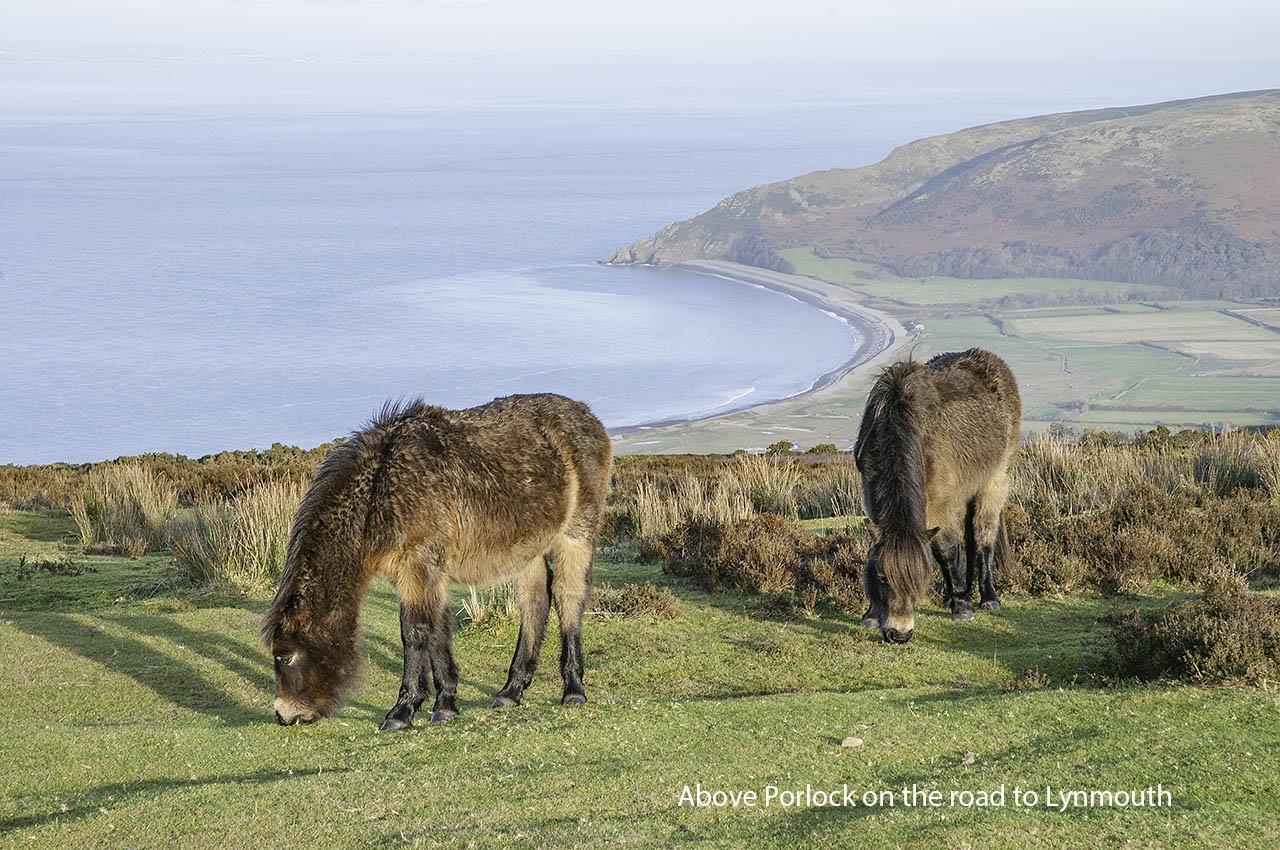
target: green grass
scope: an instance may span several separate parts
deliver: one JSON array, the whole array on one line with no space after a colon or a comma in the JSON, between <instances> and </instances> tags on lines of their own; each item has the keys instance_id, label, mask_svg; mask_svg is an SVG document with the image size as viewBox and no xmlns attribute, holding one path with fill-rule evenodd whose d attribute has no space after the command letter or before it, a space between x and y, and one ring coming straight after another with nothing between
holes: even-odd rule
<instances>
[{"instance_id":1,"label":"green grass","mask_svg":"<svg viewBox=\"0 0 1280 850\"><path fill-rule=\"evenodd\" d=\"M974 305L996 301L1007 296L1076 293L1087 297L1140 292L1155 298L1166 296L1169 292L1162 287L1101 281L1088 281L1048 278L969 279L940 276L917 278L899 277L875 265L841 258L820 258L810 248L794 248L777 252L792 264L796 273L846 285L872 298L917 306Z\"/></svg>"},{"instance_id":2,"label":"green grass","mask_svg":"<svg viewBox=\"0 0 1280 850\"><path fill-rule=\"evenodd\" d=\"M458 632L462 717L454 724L387 736L373 733L395 693L401 665L393 593L379 584L365 606L367 666L360 684L340 717L308 727L278 728L270 718L272 667L255 638L262 597L214 599L175 593L103 602L96 585L114 575L128 584L132 561L105 558L92 582L64 576L61 595L36 609L21 606L27 587L13 573L17 556L39 553L64 555L65 519L7 513L0 562L0 625L0 846L222 847L798 846L1213 846L1261 847L1280 838L1280 801L1273 789L1280 766L1280 707L1274 694L1254 689L1102 686L1091 673L1105 660L1104 619L1117 604L1160 604L1157 595L1117 600L1088 595L1049 600L1010 599L1003 613L956 625L932 607L921 616L915 642L887 648L857 626L856 613L779 620L763 602L701 592L615 553L601 559L601 583L652 580L680 596L682 617L669 621L593 616L586 627L588 706L576 711L558 707L552 632L526 706L500 713L484 707L503 679L517 624ZM885 790L916 783L939 789L1144 787L1159 781L1175 795L1173 808L1060 813L1039 809L870 809L766 808L715 812L677 806L682 787L697 782L716 788L832 786ZM860 748L838 746L850 734L866 741Z\"/></svg>"}]
</instances>

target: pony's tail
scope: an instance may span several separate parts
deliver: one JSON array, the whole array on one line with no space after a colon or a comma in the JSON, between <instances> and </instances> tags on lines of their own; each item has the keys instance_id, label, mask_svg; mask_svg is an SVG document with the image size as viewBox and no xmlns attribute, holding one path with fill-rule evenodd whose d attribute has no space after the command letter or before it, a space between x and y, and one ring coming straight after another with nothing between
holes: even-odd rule
<instances>
[{"instance_id":1,"label":"pony's tail","mask_svg":"<svg viewBox=\"0 0 1280 850\"><path fill-rule=\"evenodd\" d=\"M998 523L991 567L993 575L997 576L1014 567L1012 550L1009 544L1002 512Z\"/></svg>"}]
</instances>

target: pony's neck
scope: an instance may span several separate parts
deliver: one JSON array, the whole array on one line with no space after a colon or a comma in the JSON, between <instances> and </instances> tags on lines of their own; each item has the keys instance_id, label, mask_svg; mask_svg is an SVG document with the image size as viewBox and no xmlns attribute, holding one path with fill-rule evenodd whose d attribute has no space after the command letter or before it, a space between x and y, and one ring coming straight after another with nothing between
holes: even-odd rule
<instances>
[{"instance_id":1,"label":"pony's neck","mask_svg":"<svg viewBox=\"0 0 1280 850\"><path fill-rule=\"evenodd\" d=\"M367 591L368 581L361 559L356 553L349 557L328 542L304 538L292 546L273 605L273 614L277 622L288 621L289 629L314 640L344 639L357 628L358 613Z\"/></svg>"}]
</instances>

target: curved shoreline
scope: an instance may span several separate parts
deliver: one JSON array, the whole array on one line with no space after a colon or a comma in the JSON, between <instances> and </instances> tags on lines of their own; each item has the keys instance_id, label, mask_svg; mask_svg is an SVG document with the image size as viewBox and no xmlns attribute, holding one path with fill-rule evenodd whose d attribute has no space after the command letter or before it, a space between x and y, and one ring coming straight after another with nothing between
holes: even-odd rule
<instances>
[{"instance_id":1,"label":"curved shoreline","mask_svg":"<svg viewBox=\"0 0 1280 850\"><path fill-rule=\"evenodd\" d=\"M776 405L793 402L840 388L887 358L910 341L911 337L898 320L880 311L865 307L844 287L815 278L779 272L732 262L706 260L674 264L676 268L758 286L787 295L838 317L857 329L859 342L850 356L837 366L819 376L807 389L797 393L702 415L669 418L610 429L611 436L624 437L665 428L709 421L749 411L757 411Z\"/></svg>"}]
</instances>

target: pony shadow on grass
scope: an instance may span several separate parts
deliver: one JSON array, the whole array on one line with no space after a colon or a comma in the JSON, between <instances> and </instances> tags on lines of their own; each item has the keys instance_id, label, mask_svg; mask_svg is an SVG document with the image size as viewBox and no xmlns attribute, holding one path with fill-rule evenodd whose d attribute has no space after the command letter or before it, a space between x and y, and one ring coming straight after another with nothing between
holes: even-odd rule
<instances>
[{"instance_id":1,"label":"pony shadow on grass","mask_svg":"<svg viewBox=\"0 0 1280 850\"><path fill-rule=\"evenodd\" d=\"M283 780L304 778L309 775L301 769L283 768L253 773L202 778L168 778L115 783L100 785L75 794L78 802L76 806L47 813L23 815L0 821L0 835L26 829L38 828L50 824L77 820L97 814L108 804L118 804L128 798L152 797L170 790L220 785L260 785ZM347 768L339 768L328 772L345 773Z\"/></svg>"},{"instance_id":2,"label":"pony shadow on grass","mask_svg":"<svg viewBox=\"0 0 1280 850\"><path fill-rule=\"evenodd\" d=\"M117 633L123 626L112 621L106 629L94 632L85 621L63 613L47 613L14 619L15 625L33 636L72 653L84 661L128 677L164 699L192 712L216 717L226 723L241 725L262 721L262 708L246 706L194 665L161 652L155 647L135 637ZM254 681L261 681L261 676L251 671ZM172 634L163 636L173 639Z\"/></svg>"}]
</instances>

